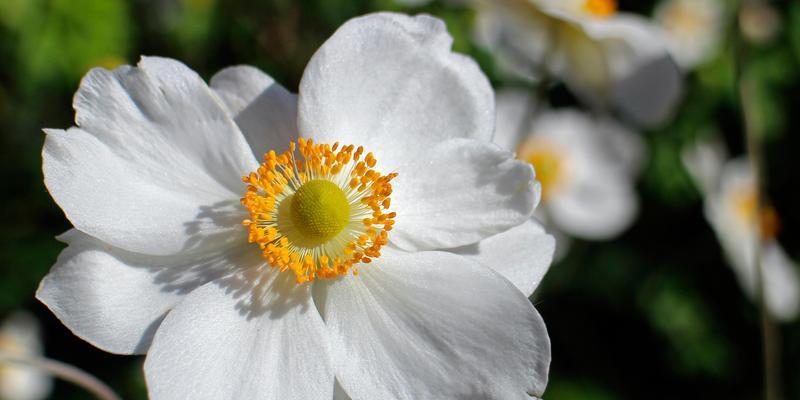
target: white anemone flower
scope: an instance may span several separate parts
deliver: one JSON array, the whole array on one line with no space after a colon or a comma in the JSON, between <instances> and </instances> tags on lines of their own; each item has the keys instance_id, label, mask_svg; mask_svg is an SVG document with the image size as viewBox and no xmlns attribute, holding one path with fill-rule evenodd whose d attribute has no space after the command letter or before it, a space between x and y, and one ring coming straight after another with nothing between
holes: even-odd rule
<instances>
[{"instance_id":1,"label":"white anemone flower","mask_svg":"<svg viewBox=\"0 0 800 400\"><path fill-rule=\"evenodd\" d=\"M15 358L42 357L43 352L39 323L33 315L25 312L16 312L8 317L0 327L0 353ZM34 367L18 364L6 364L0 363L0 399L9 400L38 400L46 398L51 393L52 381L49 375Z\"/></svg>"},{"instance_id":2,"label":"white anemone flower","mask_svg":"<svg viewBox=\"0 0 800 400\"><path fill-rule=\"evenodd\" d=\"M576 94L593 107L612 107L638 123L645 125L656 125L670 117L682 93L682 75L669 54L665 35L654 23L639 15L618 11L615 0L503 0L497 1L473 0L478 9L477 26L478 41L497 54L499 66L521 76L535 77L536 70L543 67L551 74L563 80Z\"/></svg>"},{"instance_id":3,"label":"white anemone flower","mask_svg":"<svg viewBox=\"0 0 800 400\"><path fill-rule=\"evenodd\" d=\"M574 109L546 110L532 117L529 113L533 106L530 96L521 91L507 90L497 94L497 126L494 140L499 146L516 152L518 158L533 165L542 188L542 206L537 209L536 217L546 222L554 232L561 231L571 236L592 240L610 239L620 234L632 224L638 212L638 200L634 188L635 180L641 169L644 147L638 136L617 122L605 117L593 117ZM559 237L559 255L566 248Z\"/></svg>"},{"instance_id":4,"label":"white anemone flower","mask_svg":"<svg viewBox=\"0 0 800 400\"><path fill-rule=\"evenodd\" d=\"M596 108L615 108L638 124L650 126L660 124L671 116L682 94L682 75L669 53L667 39L664 33L656 24L641 16L632 13L618 12L616 0L451 0L472 5L477 11L476 40L493 53L500 69L514 76L526 79L541 79L541 69L562 80L585 102ZM412 0L397 0L408 5L418 5L428 1Z\"/></svg>"},{"instance_id":5,"label":"white anemone flower","mask_svg":"<svg viewBox=\"0 0 800 400\"><path fill-rule=\"evenodd\" d=\"M124 354L147 353L144 369L150 396L155 399L429 399L520 399L543 395L551 356L545 325L528 298L551 262L555 241L530 219L541 193L532 168L491 143L495 103L489 82L471 59L451 52L452 40L440 19L383 13L353 19L342 26L312 57L295 96L254 67L240 66L221 70L208 84L178 61L144 56L136 67L91 70L84 78L74 100L77 126L66 130L48 130L43 152L45 184L75 228L60 237L68 245L36 294L75 334L106 351Z\"/></svg>"},{"instance_id":6,"label":"white anemone flower","mask_svg":"<svg viewBox=\"0 0 800 400\"><path fill-rule=\"evenodd\" d=\"M782 22L780 12L772 5L766 1L744 1L739 12L739 28L745 38L756 44L762 45L766 44L775 38L782 28Z\"/></svg>"},{"instance_id":7,"label":"white anemone flower","mask_svg":"<svg viewBox=\"0 0 800 400\"><path fill-rule=\"evenodd\" d=\"M756 182L748 161L745 157L728 160L724 148L717 142L702 142L684 152L684 162L704 196L705 214L721 245L728 260L745 292L755 300L758 293L758 263L761 266L766 305L769 312L777 319L787 321L795 319L800 312L800 279L795 263L790 259L776 239L780 219L774 209L768 208L758 211ZM762 245L759 263L755 261L756 248Z\"/></svg>"},{"instance_id":8,"label":"white anemone flower","mask_svg":"<svg viewBox=\"0 0 800 400\"><path fill-rule=\"evenodd\" d=\"M660 3L655 11L654 18L656 22L665 32L670 51L677 63L685 70L689 70L706 61L713 56L718 47L723 35L725 11L725 4L723 0L665 0Z\"/></svg>"}]
</instances>

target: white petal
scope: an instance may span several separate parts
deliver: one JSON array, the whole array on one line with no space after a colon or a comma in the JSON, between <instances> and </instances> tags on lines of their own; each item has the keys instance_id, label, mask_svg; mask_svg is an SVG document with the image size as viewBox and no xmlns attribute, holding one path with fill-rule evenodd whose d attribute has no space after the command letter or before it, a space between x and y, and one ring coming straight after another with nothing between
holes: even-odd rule
<instances>
[{"instance_id":1,"label":"white petal","mask_svg":"<svg viewBox=\"0 0 800 400\"><path fill-rule=\"evenodd\" d=\"M606 21L593 20L582 25L589 36L600 41L608 63L609 71L614 81L611 96L612 100L621 111L639 123L646 125L657 125L671 116L682 94L683 78L679 69L669 54L665 34L651 22L643 18L632 14L623 13Z\"/></svg>"},{"instance_id":2,"label":"white petal","mask_svg":"<svg viewBox=\"0 0 800 400\"><path fill-rule=\"evenodd\" d=\"M614 87L612 97L614 102L621 112L640 124L646 126L655 126L662 123L672 116L682 96L683 90L683 78L673 60L666 55L642 64L636 71L622 79L618 80Z\"/></svg>"},{"instance_id":3,"label":"white petal","mask_svg":"<svg viewBox=\"0 0 800 400\"><path fill-rule=\"evenodd\" d=\"M541 13L530 4L523 2L518 2L512 7L482 1L477 8L477 12L474 31L475 41L493 54L499 70L504 73L518 79L530 80L539 78L536 74L538 67L543 61L548 50L550 34L547 29L550 23L547 17ZM521 9L516 7L521 5Z\"/></svg>"},{"instance_id":4,"label":"white petal","mask_svg":"<svg viewBox=\"0 0 800 400\"><path fill-rule=\"evenodd\" d=\"M643 157L643 145L639 137L622 126L605 118L594 118L576 110L563 109L541 113L534 123L531 136L520 147L521 156L536 150L536 146L552 146L560 157L563 165L548 201L542 205L548 211L547 220L571 235L589 239L605 239L614 236L630 225L638 211L638 202L633 187L634 178L639 171Z\"/></svg>"},{"instance_id":5,"label":"white petal","mask_svg":"<svg viewBox=\"0 0 800 400\"><path fill-rule=\"evenodd\" d=\"M716 164L720 149L713 147L699 149L707 151L718 180L714 188L706 193L705 202L706 216L715 232L729 262L745 292L754 302L758 302L758 265L762 268L762 274L768 310L779 320L788 321L795 319L800 311L800 279L797 268L777 242L773 240L765 243L761 249L760 263L754 263L759 244L760 233L756 224L743 215L737 197L747 193L755 187L755 180L747 158L738 158L729 161L719 168Z\"/></svg>"},{"instance_id":6,"label":"white petal","mask_svg":"<svg viewBox=\"0 0 800 400\"><path fill-rule=\"evenodd\" d=\"M347 277L319 287L315 294L318 304L324 300L323 314L332 340L334 365L341 385L354 400L380 399L529 399L529 393L540 397L546 385L550 358L550 344L543 321L526 297L510 283L490 269L451 253L441 252L406 253L387 251L371 265L362 268L358 276Z\"/></svg>"},{"instance_id":7,"label":"white petal","mask_svg":"<svg viewBox=\"0 0 800 400\"><path fill-rule=\"evenodd\" d=\"M297 119L297 96L284 88L270 77L256 68L249 66L234 66L222 70L212 77L209 85L223 101L229 113L234 119L250 145L256 158L260 160L267 151L274 150L279 153L288 149L288 143L298 138Z\"/></svg>"},{"instance_id":8,"label":"white petal","mask_svg":"<svg viewBox=\"0 0 800 400\"><path fill-rule=\"evenodd\" d=\"M599 42L607 53L610 71L614 77L621 78L633 72L640 67L642 62L663 57L668 54L666 38L661 30L654 24L646 18L631 13L620 13L611 18L605 19L590 18L581 20L578 23L585 33L592 39Z\"/></svg>"},{"instance_id":9,"label":"white petal","mask_svg":"<svg viewBox=\"0 0 800 400\"><path fill-rule=\"evenodd\" d=\"M759 235L757 225L747 218L740 209L738 198L755 190L755 178L750 167L749 160L744 156L725 162L718 171L716 184L713 190L706 193L705 202L705 212L708 220L730 257L731 263L740 271L750 271L755 250ZM754 282L754 276L751 271L743 274L753 277L744 279L748 282Z\"/></svg>"},{"instance_id":10,"label":"white petal","mask_svg":"<svg viewBox=\"0 0 800 400\"><path fill-rule=\"evenodd\" d=\"M766 291L766 303L769 310L777 319L784 321L793 321L800 313L800 276L798 276L797 266L792 262L781 247L774 241L764 246L762 250L762 258L761 263L763 270L764 287Z\"/></svg>"},{"instance_id":11,"label":"white petal","mask_svg":"<svg viewBox=\"0 0 800 400\"><path fill-rule=\"evenodd\" d=\"M550 71L564 79L571 89L586 101L595 106L610 103L638 123L645 125L655 125L663 121L671 115L682 94L682 73L669 55L666 38L661 30L648 20L634 14L622 13L607 19L579 18L561 13L549 12L559 21L557 45L549 61Z\"/></svg>"},{"instance_id":12,"label":"white petal","mask_svg":"<svg viewBox=\"0 0 800 400\"><path fill-rule=\"evenodd\" d=\"M557 263L564 259L567 255L572 244L573 239L555 226L548 225L548 232L555 238L556 246L553 258L553 262Z\"/></svg>"},{"instance_id":13,"label":"white petal","mask_svg":"<svg viewBox=\"0 0 800 400\"><path fill-rule=\"evenodd\" d=\"M584 180L572 184L568 191L561 193L546 205L549 216L556 225L569 234L578 237L593 240L609 239L619 234L630 226L638 213L638 201L630 182L626 181L627 178L598 174L591 180Z\"/></svg>"},{"instance_id":14,"label":"white petal","mask_svg":"<svg viewBox=\"0 0 800 400\"><path fill-rule=\"evenodd\" d=\"M640 135L610 118L600 116L591 121L593 130L593 134L597 148L597 157L601 157L607 163L610 170L625 176L636 177L641 171L646 158L646 147Z\"/></svg>"},{"instance_id":15,"label":"white petal","mask_svg":"<svg viewBox=\"0 0 800 400\"><path fill-rule=\"evenodd\" d=\"M546 234L544 229L536 220L532 219L520 225L471 245L455 249L451 251L469 259L478 262L495 270L511 282L527 296L531 296L548 270L553 260L556 242L553 236Z\"/></svg>"},{"instance_id":16,"label":"white petal","mask_svg":"<svg viewBox=\"0 0 800 400\"><path fill-rule=\"evenodd\" d=\"M724 163L728 156L724 145L718 137L713 138L691 144L681 152L681 157L686 170L693 179L698 188L703 195L713 195L718 188Z\"/></svg>"},{"instance_id":17,"label":"white petal","mask_svg":"<svg viewBox=\"0 0 800 400\"><path fill-rule=\"evenodd\" d=\"M538 114L526 140L519 148L522 158L530 151L535 151L540 142L544 142L554 147L564 157L569 169L569 175L578 174L591 176L599 169L605 171L628 175L638 172L643 156L644 146L638 136L623 126L605 117L593 117L576 109L564 108L556 110L547 110Z\"/></svg>"},{"instance_id":18,"label":"white petal","mask_svg":"<svg viewBox=\"0 0 800 400\"><path fill-rule=\"evenodd\" d=\"M112 71L96 68L89 72L83 80L74 100L77 127L67 131L49 130L43 150L43 169L47 188L75 227L110 244L131 251L160 255L172 254L198 247L217 235L237 228L243 209L236 203L242 192L241 176L258 167L248 145L215 96L195 73L176 61L156 58L143 58L138 67L123 66Z\"/></svg>"},{"instance_id":19,"label":"white petal","mask_svg":"<svg viewBox=\"0 0 800 400\"><path fill-rule=\"evenodd\" d=\"M157 400L182 399L224 399L329 400L333 397L334 377L329 356L324 324L309 295L309 285L297 285L293 274L268 268L251 270L214 281L195 290L167 316L159 328L145 362L145 372L150 398Z\"/></svg>"},{"instance_id":20,"label":"white petal","mask_svg":"<svg viewBox=\"0 0 800 400\"><path fill-rule=\"evenodd\" d=\"M423 161L400 171L393 184L392 207L397 213L396 224L389 237L391 242L405 249L428 249L457 247L472 243L520 224L529 218L539 201L541 189L529 164L513 158L513 154L502 150L491 144L465 139L453 139L436 146L423 156Z\"/></svg>"},{"instance_id":21,"label":"white petal","mask_svg":"<svg viewBox=\"0 0 800 400\"><path fill-rule=\"evenodd\" d=\"M536 106L536 100L528 93L522 90L509 89L498 91L496 95L496 124L493 142L501 148L515 153L522 140L530 133L531 127L532 112Z\"/></svg>"},{"instance_id":22,"label":"white petal","mask_svg":"<svg viewBox=\"0 0 800 400\"><path fill-rule=\"evenodd\" d=\"M660 2L655 9L653 18L665 32L671 53L679 65L685 69L690 69L705 61L714 54L724 33L726 3L718 0L669 0Z\"/></svg>"},{"instance_id":23,"label":"white petal","mask_svg":"<svg viewBox=\"0 0 800 400\"><path fill-rule=\"evenodd\" d=\"M489 141L492 135L494 120L494 100L489 82L472 59L450 52L452 39L447 33L443 22L430 16L410 17L398 14L380 13L353 19L343 25L316 53L306 69L300 85L299 125L302 135L320 142L341 142L362 145L377 156L381 168L388 172L407 164L419 162L418 153L450 138L471 138Z\"/></svg>"},{"instance_id":24,"label":"white petal","mask_svg":"<svg viewBox=\"0 0 800 400\"><path fill-rule=\"evenodd\" d=\"M547 58L548 68L551 74L562 79L572 92L576 93L583 101L594 107L607 106L610 89L614 82L614 78L610 69L608 57L602 43L587 35L579 25L561 22L551 22L555 26L556 44Z\"/></svg>"},{"instance_id":25,"label":"white petal","mask_svg":"<svg viewBox=\"0 0 800 400\"><path fill-rule=\"evenodd\" d=\"M41 282L36 295L74 334L105 351L124 354L145 353L150 345L152 337L167 311L194 289L223 275L238 267L235 263L251 246L233 248L230 252L201 258L188 256L150 256L132 253L110 246L75 229L60 237L70 245L63 250L51 271ZM256 249L253 262L262 262Z\"/></svg>"}]
</instances>

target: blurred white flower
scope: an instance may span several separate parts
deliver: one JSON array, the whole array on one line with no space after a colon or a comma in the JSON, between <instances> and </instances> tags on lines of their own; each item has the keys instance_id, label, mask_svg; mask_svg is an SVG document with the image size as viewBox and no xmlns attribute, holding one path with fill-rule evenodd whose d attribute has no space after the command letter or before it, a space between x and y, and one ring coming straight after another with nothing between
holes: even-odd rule
<instances>
[{"instance_id":1,"label":"blurred white flower","mask_svg":"<svg viewBox=\"0 0 800 400\"><path fill-rule=\"evenodd\" d=\"M654 17L658 25L666 32L669 48L675 60L683 69L688 70L706 61L713 56L718 47L723 35L724 26L725 8L725 0L665 0L658 5Z\"/></svg>"},{"instance_id":2,"label":"blurred white flower","mask_svg":"<svg viewBox=\"0 0 800 400\"><path fill-rule=\"evenodd\" d=\"M505 91L497 94L497 127L494 141L502 147L516 151L518 158L531 163L542 186L542 204L535 216L547 222L548 227L581 238L596 240L613 238L631 225L638 211L638 200L634 190L634 183L642 165L643 145L639 137L615 121L601 117L593 117L573 109L545 110L533 118L526 113L532 106L530 97L525 92ZM565 248L559 240L559 252Z\"/></svg>"},{"instance_id":3,"label":"blurred white flower","mask_svg":"<svg viewBox=\"0 0 800 400\"><path fill-rule=\"evenodd\" d=\"M441 21L432 17L374 14L346 22L315 54L306 69L296 96L253 67L240 66L222 70L206 85L198 75L176 60L144 57L136 67L90 70L75 96L76 128L48 131L43 151L45 184L75 227L60 238L68 244L36 294L77 336L114 353L147 353L144 370L152 399L330 399L334 396L356 399L482 398L501 399L541 396L546 386L551 347L544 323L528 298L549 266L555 241L530 219L541 193L530 166L491 144L495 103L489 82L472 60L450 51L452 40Z\"/></svg>"},{"instance_id":4,"label":"blurred white flower","mask_svg":"<svg viewBox=\"0 0 800 400\"><path fill-rule=\"evenodd\" d=\"M670 117L682 94L682 75L669 54L667 40L660 28L646 18L630 13L618 12L616 0L462 0L477 9L476 40L494 53L499 67L507 72L522 78L536 79L540 68L561 79L583 100L594 107L614 107L639 124L656 125ZM417 0L397 0L403 3L416 6L424 2Z\"/></svg>"},{"instance_id":5,"label":"blurred white flower","mask_svg":"<svg viewBox=\"0 0 800 400\"><path fill-rule=\"evenodd\" d=\"M782 25L781 17L777 10L766 1L758 0L750 0L748 1L743 1L741 9L739 13L739 26L741 31L745 38L756 44L763 44L768 42L774 38L780 30Z\"/></svg>"},{"instance_id":6,"label":"blurred white flower","mask_svg":"<svg viewBox=\"0 0 800 400\"><path fill-rule=\"evenodd\" d=\"M745 292L754 300L757 293L757 274L755 256L757 246L762 243L760 262L762 270L767 309L775 317L786 322L796 318L800 309L800 279L795 265L786 254L776 239L780 221L775 210L770 208L759 210L757 203L757 191L754 178L747 159L741 158L726 161L727 156L723 146L716 142L702 142L684 151L684 162L704 196L705 214L719 240L728 260Z\"/></svg>"},{"instance_id":7,"label":"blurred white flower","mask_svg":"<svg viewBox=\"0 0 800 400\"><path fill-rule=\"evenodd\" d=\"M8 317L0 327L0 352L12 357L24 358L29 357L41 357L43 353L39 323L33 315L25 312L16 312ZM6 364L0 363L0 399L7 400L37 400L46 398L51 391L52 381L50 377L36 368L19 364Z\"/></svg>"}]
</instances>

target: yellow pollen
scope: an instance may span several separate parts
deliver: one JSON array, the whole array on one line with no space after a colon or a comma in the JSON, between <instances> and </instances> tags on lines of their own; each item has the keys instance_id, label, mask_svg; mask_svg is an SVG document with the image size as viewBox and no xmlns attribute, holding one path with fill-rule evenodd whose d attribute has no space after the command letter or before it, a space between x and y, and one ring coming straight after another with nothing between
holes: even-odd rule
<instances>
[{"instance_id":1,"label":"yellow pollen","mask_svg":"<svg viewBox=\"0 0 800 400\"><path fill-rule=\"evenodd\" d=\"M557 147L547 141L534 138L523 144L518 151L519 158L533 165L535 170L536 178L540 183L542 187L542 200L547 201L559 188L563 182L564 178L564 173L563 156Z\"/></svg>"},{"instance_id":2,"label":"yellow pollen","mask_svg":"<svg viewBox=\"0 0 800 400\"><path fill-rule=\"evenodd\" d=\"M290 210L292 223L301 233L312 238L323 240L327 240L337 235L348 224L350 215L350 206L346 196L341 188L328 180L316 179L304 183L291 198Z\"/></svg>"},{"instance_id":3,"label":"yellow pollen","mask_svg":"<svg viewBox=\"0 0 800 400\"><path fill-rule=\"evenodd\" d=\"M319 144L300 138L297 143L292 142L288 151L280 154L270 151L264 155L264 161L258 169L242 179L248 186L241 201L250 217L242 222L248 229L248 240L258 245L269 264L281 271L292 270L298 283L310 282L318 278L330 279L345 275L361 264L366 264L380 256L380 250L388 241L388 233L393 227L396 214L388 211L392 190L391 181L397 173L383 175L372 168L378 163L373 153L365 153L362 146L332 144ZM303 157L301 161L295 157L296 153Z\"/></svg>"},{"instance_id":4,"label":"yellow pollen","mask_svg":"<svg viewBox=\"0 0 800 400\"><path fill-rule=\"evenodd\" d=\"M583 6L583 10L588 13L594 16L601 17L609 17L615 14L617 9L617 2L614 0L585 0Z\"/></svg>"},{"instance_id":5,"label":"yellow pollen","mask_svg":"<svg viewBox=\"0 0 800 400\"><path fill-rule=\"evenodd\" d=\"M759 227L762 239L772 239L776 237L780 230L780 220L777 213L774 208L768 206L764 207L759 211L758 206L757 194L754 188L749 187L745 188L740 188L733 193L733 202L736 214L740 221L748 227L753 228Z\"/></svg>"}]
</instances>

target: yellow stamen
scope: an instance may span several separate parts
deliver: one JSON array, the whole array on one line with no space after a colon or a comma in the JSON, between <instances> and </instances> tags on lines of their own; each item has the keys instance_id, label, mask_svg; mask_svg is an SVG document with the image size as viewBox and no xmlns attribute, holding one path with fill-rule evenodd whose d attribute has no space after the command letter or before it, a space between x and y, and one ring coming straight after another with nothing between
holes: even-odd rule
<instances>
[{"instance_id":1,"label":"yellow stamen","mask_svg":"<svg viewBox=\"0 0 800 400\"><path fill-rule=\"evenodd\" d=\"M264 155L264 161L258 169L243 178L247 188L241 202L250 214L242 223L248 227L250 243L256 243L271 266L281 271L292 270L298 283L310 282L317 278L335 278L346 274L359 264L365 264L380 256L380 250L388 241L388 233L392 228L396 214L388 211L392 190L391 181L397 173L382 175L372 168L378 163L373 153L367 153L363 160L364 149L360 146L319 144L300 138L297 143L291 142L289 150L281 154L271 151ZM298 150L303 160L297 160L295 154Z\"/></svg>"},{"instance_id":2,"label":"yellow stamen","mask_svg":"<svg viewBox=\"0 0 800 400\"><path fill-rule=\"evenodd\" d=\"M776 237L780 230L780 220L777 213L774 208L767 206L758 211L758 203L756 190L751 187L742 187L733 192L733 202L736 214L740 222L751 229L759 227L762 239L772 239Z\"/></svg>"},{"instance_id":3,"label":"yellow stamen","mask_svg":"<svg viewBox=\"0 0 800 400\"><path fill-rule=\"evenodd\" d=\"M601 17L609 17L615 14L617 10L617 2L614 0L585 0L583 6L583 10L588 13L594 16Z\"/></svg>"}]
</instances>

